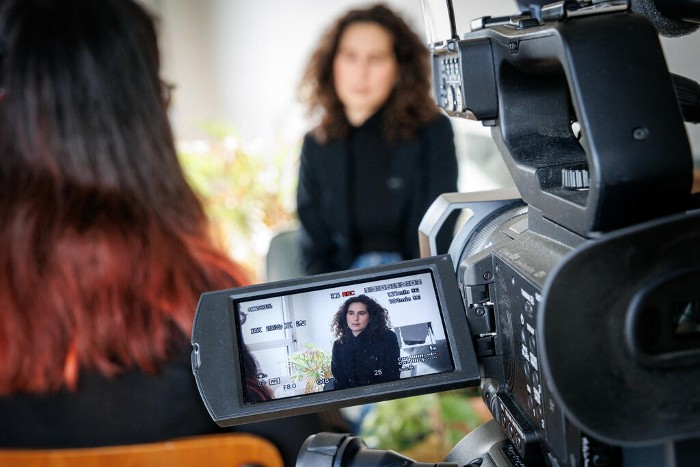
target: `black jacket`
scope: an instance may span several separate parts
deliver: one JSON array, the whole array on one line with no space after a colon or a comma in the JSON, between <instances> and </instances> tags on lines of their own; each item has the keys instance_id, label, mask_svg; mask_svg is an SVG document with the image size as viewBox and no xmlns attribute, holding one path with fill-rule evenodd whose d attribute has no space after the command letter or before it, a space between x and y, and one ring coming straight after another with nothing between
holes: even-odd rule
<instances>
[{"instance_id":1,"label":"black jacket","mask_svg":"<svg viewBox=\"0 0 700 467\"><path fill-rule=\"evenodd\" d=\"M347 342L341 343L339 339L335 341L333 347L331 368L335 381L334 389L340 389L384 382L398 380L400 375L399 358L399 344L395 333L390 330L386 330L379 336L372 335L367 332L362 332L356 337L348 330Z\"/></svg>"},{"instance_id":2,"label":"black jacket","mask_svg":"<svg viewBox=\"0 0 700 467\"><path fill-rule=\"evenodd\" d=\"M310 132L305 137L301 153L299 180L297 195L297 211L301 223L300 242L303 268L307 274L313 274L348 269L355 257L349 213L348 186L348 174L349 166L347 144L346 140L333 140L321 145ZM458 166L455 152L453 131L449 119L442 115L421 131L419 137L414 140L397 142L392 152L391 172L387 181L393 192L391 200L378 200L387 205L388 214L396 222L405 226L402 244L397 249L405 260L420 257L418 243L418 227L427 209L440 194L457 191ZM441 244L444 253L448 248L451 231Z\"/></svg>"}]
</instances>

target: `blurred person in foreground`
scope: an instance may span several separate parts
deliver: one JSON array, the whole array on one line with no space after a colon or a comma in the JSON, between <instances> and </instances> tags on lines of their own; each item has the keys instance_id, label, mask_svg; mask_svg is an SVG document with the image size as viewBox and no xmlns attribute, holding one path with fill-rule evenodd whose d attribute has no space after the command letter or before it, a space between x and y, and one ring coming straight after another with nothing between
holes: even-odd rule
<instances>
[{"instance_id":1,"label":"blurred person in foreground","mask_svg":"<svg viewBox=\"0 0 700 467\"><path fill-rule=\"evenodd\" d=\"M0 447L59 448L139 443L221 431L208 415L196 389L190 366L190 337L194 313L201 292L246 284L246 275L212 240L203 206L186 181L178 161L167 116L167 93L159 74L159 52L153 19L132 0L4 0L0 5L0 361ZM257 432L281 446L288 464L308 434L323 429L311 418L303 422L289 422L296 430L283 430L281 423L242 426L239 431Z\"/></svg>"},{"instance_id":2,"label":"blurred person in foreground","mask_svg":"<svg viewBox=\"0 0 700 467\"><path fill-rule=\"evenodd\" d=\"M431 75L428 50L399 15L380 3L367 8L351 10L337 20L324 35L308 64L300 84L300 94L311 115L320 117L320 123L305 136L301 153L297 206L301 227L300 240L303 266L307 275L387 263L419 257L418 226L429 206L441 193L457 191L458 168L451 124L448 118L440 113L431 95ZM448 228L447 237L440 239L440 245L445 252L452 234Z\"/></svg>"}]
</instances>

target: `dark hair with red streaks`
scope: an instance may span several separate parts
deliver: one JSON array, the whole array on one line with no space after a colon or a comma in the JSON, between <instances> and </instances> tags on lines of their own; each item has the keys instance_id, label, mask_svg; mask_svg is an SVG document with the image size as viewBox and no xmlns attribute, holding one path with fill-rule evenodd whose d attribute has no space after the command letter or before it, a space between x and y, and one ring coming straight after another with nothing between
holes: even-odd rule
<instances>
[{"instance_id":1,"label":"dark hair with red streaks","mask_svg":"<svg viewBox=\"0 0 700 467\"><path fill-rule=\"evenodd\" d=\"M20 392L41 393L75 385L80 369L91 369L109 376L135 367L152 373L189 342L194 312L201 292L246 284L245 273L213 242L202 204L186 181L177 158L159 76L158 44L152 18L132 0L4 0L0 6L0 86L5 92L0 104L0 341L0 396Z\"/></svg>"}]
</instances>

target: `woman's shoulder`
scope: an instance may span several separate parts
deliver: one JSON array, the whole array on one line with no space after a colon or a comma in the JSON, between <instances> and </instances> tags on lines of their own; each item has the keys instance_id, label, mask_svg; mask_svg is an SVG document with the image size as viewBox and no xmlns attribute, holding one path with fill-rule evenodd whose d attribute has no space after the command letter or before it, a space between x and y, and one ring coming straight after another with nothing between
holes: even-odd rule
<instances>
[{"instance_id":1,"label":"woman's shoulder","mask_svg":"<svg viewBox=\"0 0 700 467\"><path fill-rule=\"evenodd\" d=\"M452 136L453 134L452 124L449 117L442 113L438 112L436 116L429 122L424 126L423 131L429 133Z\"/></svg>"},{"instance_id":2,"label":"woman's shoulder","mask_svg":"<svg viewBox=\"0 0 700 467\"><path fill-rule=\"evenodd\" d=\"M317 130L313 129L308 131L304 134L303 140L303 144L305 145L310 144L319 145L319 139L316 134L316 131Z\"/></svg>"},{"instance_id":3,"label":"woman's shoulder","mask_svg":"<svg viewBox=\"0 0 700 467\"><path fill-rule=\"evenodd\" d=\"M312 130L304 136L301 152L302 159L308 163L325 165L331 163L335 164L336 157L342 156L345 152L345 147L346 141L335 139L326 141L320 139Z\"/></svg>"},{"instance_id":4,"label":"woman's shoulder","mask_svg":"<svg viewBox=\"0 0 700 467\"><path fill-rule=\"evenodd\" d=\"M318 127L309 131L304 135L303 139L303 143L304 147L309 148L319 148L324 149L331 148L343 143L347 140L343 138L324 138L318 133Z\"/></svg>"}]
</instances>

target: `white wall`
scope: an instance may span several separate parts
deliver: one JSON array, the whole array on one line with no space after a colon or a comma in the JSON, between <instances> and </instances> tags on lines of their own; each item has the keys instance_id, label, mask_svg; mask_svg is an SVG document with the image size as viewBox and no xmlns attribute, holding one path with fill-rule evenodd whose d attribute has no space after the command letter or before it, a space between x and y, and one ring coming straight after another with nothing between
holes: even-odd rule
<instances>
[{"instance_id":1,"label":"white wall","mask_svg":"<svg viewBox=\"0 0 700 467\"><path fill-rule=\"evenodd\" d=\"M208 134L201 128L204 122L224 122L236 131L241 140L265 153L274 153L295 147L310 124L296 98L296 87L302 70L316 42L330 22L347 9L368 2L355 0L269 0L262 2L235 0L144 0L161 19L165 77L178 84L171 116L178 137L188 139L204 137ZM700 33L686 37L662 40L671 70L700 81ZM487 2L464 0L455 3L458 32L462 34L468 30L469 20L484 15L506 15L516 11L515 0L491 0ZM388 0L388 4L402 12L412 26L422 35L424 30L419 0ZM458 140L464 151L476 151L477 165L492 166L491 172L496 173L503 168L500 158L492 155L493 148L488 141L484 147L471 148ZM449 31L443 0L431 0L437 34L445 38ZM476 122L455 122L458 133L472 132L488 136L488 132ZM689 126L694 153L700 158L700 127ZM492 182L496 185L509 183L507 176ZM466 183L468 189L484 187ZM477 184L482 182L480 178L472 181Z\"/></svg>"}]
</instances>

